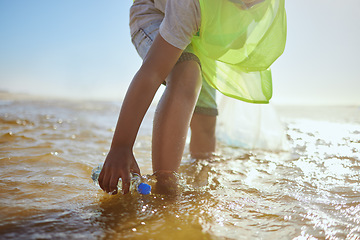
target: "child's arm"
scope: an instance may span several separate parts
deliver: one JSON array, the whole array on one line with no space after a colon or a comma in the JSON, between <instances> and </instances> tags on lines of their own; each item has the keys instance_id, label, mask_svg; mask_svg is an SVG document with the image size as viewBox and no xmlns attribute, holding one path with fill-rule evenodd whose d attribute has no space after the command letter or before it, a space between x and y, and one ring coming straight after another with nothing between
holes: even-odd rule
<instances>
[{"instance_id":1,"label":"child's arm","mask_svg":"<svg viewBox=\"0 0 360 240\"><path fill-rule=\"evenodd\" d=\"M117 187L118 179L122 177L122 185L123 193L129 192L130 178L130 172L140 173L140 170L133 155L132 149L136 138L137 133L143 118L156 92L159 87L169 74L183 51L167 43L159 34L155 39L141 67L134 77L130 85L125 98L123 102L110 150L106 159L102 170L99 177L99 184L103 191L117 193Z\"/></svg>"}]
</instances>

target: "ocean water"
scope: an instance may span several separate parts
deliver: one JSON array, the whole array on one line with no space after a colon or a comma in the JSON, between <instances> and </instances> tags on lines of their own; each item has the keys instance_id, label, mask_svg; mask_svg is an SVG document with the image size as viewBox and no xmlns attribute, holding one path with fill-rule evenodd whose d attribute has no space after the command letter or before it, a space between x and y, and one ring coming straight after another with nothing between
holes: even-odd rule
<instances>
[{"instance_id":1,"label":"ocean water","mask_svg":"<svg viewBox=\"0 0 360 240\"><path fill-rule=\"evenodd\" d=\"M92 181L90 177L92 168L103 162L109 147L121 103L105 102L78 102L54 100L16 99L10 96L0 101L0 239L360 239L360 108L355 106L341 107L276 107L276 112L283 123L287 147L274 150L259 147L237 146L224 142L218 142L216 156L207 160L192 160L186 147L179 175L179 191L173 195L152 194L145 196L134 194L111 196L102 192ZM151 127L154 108L151 108L144 121L135 146L135 154L143 174L151 178Z\"/></svg>"}]
</instances>

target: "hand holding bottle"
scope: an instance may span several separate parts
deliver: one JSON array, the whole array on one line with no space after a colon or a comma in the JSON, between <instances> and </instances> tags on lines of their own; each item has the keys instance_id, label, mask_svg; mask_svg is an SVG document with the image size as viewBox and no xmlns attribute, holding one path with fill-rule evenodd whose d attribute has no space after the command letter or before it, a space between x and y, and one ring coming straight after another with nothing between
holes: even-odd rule
<instances>
[{"instance_id":1,"label":"hand holding bottle","mask_svg":"<svg viewBox=\"0 0 360 240\"><path fill-rule=\"evenodd\" d=\"M136 173L140 176L140 170L134 157L131 149L125 148L118 148L116 149L111 149L106 158L102 169L100 173L98 178L98 182L101 188L106 192L114 194L117 194L118 190L118 184L120 177L122 180L122 185L121 187L123 195L129 192L129 190L131 177L131 173Z\"/></svg>"}]
</instances>

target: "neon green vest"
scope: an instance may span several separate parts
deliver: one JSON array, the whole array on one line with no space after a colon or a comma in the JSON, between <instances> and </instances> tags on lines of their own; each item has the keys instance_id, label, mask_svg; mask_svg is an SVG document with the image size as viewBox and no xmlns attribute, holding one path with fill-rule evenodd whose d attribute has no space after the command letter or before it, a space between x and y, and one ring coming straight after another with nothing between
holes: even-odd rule
<instances>
[{"instance_id":1,"label":"neon green vest","mask_svg":"<svg viewBox=\"0 0 360 240\"><path fill-rule=\"evenodd\" d=\"M286 15L284 5L285 0L266 0L247 9L242 8L243 4L241 0L199 0L201 9L201 24L199 35L193 37L192 44L195 52L201 62L204 79L213 87L228 96L252 103L268 103L272 95L272 80L270 66L284 51L286 39Z\"/></svg>"}]
</instances>

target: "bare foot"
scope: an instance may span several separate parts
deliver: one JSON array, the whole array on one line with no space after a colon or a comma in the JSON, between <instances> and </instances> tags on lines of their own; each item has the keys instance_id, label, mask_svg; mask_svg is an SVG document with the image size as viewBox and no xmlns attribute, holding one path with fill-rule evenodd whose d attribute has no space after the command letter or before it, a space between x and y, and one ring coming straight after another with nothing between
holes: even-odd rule
<instances>
[{"instance_id":1,"label":"bare foot","mask_svg":"<svg viewBox=\"0 0 360 240\"><path fill-rule=\"evenodd\" d=\"M172 195L177 193L178 191L178 180L176 176L176 173L171 171L159 171L154 173L155 177L156 175L157 180L155 192L161 194Z\"/></svg>"}]
</instances>

